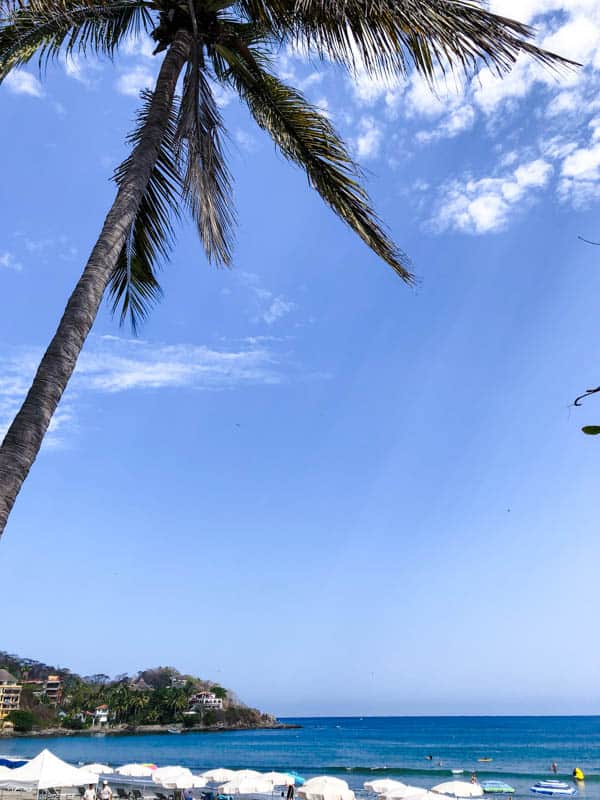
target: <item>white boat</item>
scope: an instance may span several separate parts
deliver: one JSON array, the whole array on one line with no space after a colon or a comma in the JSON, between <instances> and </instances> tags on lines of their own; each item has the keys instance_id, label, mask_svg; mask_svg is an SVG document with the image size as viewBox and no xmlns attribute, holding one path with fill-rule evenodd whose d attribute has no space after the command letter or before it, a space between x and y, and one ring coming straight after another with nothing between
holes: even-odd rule
<instances>
[{"instance_id":1,"label":"white boat","mask_svg":"<svg viewBox=\"0 0 600 800\"><path fill-rule=\"evenodd\" d=\"M577 789L573 786L565 782L554 780L549 780L547 781L540 781L530 788L533 793L551 796L573 796L577 794Z\"/></svg>"},{"instance_id":2,"label":"white boat","mask_svg":"<svg viewBox=\"0 0 600 800\"><path fill-rule=\"evenodd\" d=\"M459 775L464 773L464 769L451 769L451 773L455 775Z\"/></svg>"}]
</instances>

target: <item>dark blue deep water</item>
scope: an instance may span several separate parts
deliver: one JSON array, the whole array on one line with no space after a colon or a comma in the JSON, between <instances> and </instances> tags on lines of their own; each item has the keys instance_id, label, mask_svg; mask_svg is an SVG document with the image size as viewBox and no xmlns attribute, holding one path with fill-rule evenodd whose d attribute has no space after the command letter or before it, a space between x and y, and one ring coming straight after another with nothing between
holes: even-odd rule
<instances>
[{"instance_id":1,"label":"dark blue deep water","mask_svg":"<svg viewBox=\"0 0 600 800\"><path fill-rule=\"evenodd\" d=\"M366 718L309 718L284 720L302 725L301 729L249 731L202 734L86 737L78 736L51 739L29 738L0 740L0 753L32 757L45 746L72 763L96 761L113 765L135 761L151 761L160 765L181 764L197 770L219 766L263 769L293 769L307 776L326 773L343 776L353 788L359 788L370 776L390 776L414 785L430 786L451 778L450 768L464 768L466 780L473 769L481 780L500 776L514 784L518 796L529 796L529 786L537 779L550 777L549 768L552 761L557 761L560 776L569 776L576 765L586 773L586 781L578 795L586 800L600 800L600 717L404 717ZM482 757L494 759L488 763L477 762Z\"/></svg>"}]
</instances>

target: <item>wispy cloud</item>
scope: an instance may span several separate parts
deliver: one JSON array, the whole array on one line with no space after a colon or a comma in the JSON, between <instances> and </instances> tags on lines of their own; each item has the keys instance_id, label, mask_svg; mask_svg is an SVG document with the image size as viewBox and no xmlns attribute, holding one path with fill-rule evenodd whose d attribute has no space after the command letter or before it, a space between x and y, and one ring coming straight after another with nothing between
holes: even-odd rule
<instances>
[{"instance_id":1,"label":"wispy cloud","mask_svg":"<svg viewBox=\"0 0 600 800\"><path fill-rule=\"evenodd\" d=\"M251 337L232 346L215 347L188 343L166 344L109 335L91 338L84 349L64 399L49 431L47 444L54 446L63 443L69 427L75 424L75 402L99 393L169 390L232 390L249 386L281 384L293 378L296 373L288 355L276 337ZM26 394L42 353L42 348L21 347L0 351L0 436L4 433Z\"/></svg>"},{"instance_id":2,"label":"wispy cloud","mask_svg":"<svg viewBox=\"0 0 600 800\"><path fill-rule=\"evenodd\" d=\"M0 266L16 269L22 269L24 265L46 263L60 261L71 261L79 256L78 248L69 237L63 234L57 235L31 235L28 231L20 230L14 233L13 252L4 254L0 259Z\"/></svg>"},{"instance_id":3,"label":"wispy cloud","mask_svg":"<svg viewBox=\"0 0 600 800\"><path fill-rule=\"evenodd\" d=\"M237 272L236 276L239 282L248 289L252 297L251 319L255 322L263 322L268 325L272 325L297 308L297 304L280 294L276 294L263 286L258 275L254 273L244 272Z\"/></svg>"},{"instance_id":4,"label":"wispy cloud","mask_svg":"<svg viewBox=\"0 0 600 800\"><path fill-rule=\"evenodd\" d=\"M11 252L2 252L0 255L0 268L4 268L19 271L22 269L22 265Z\"/></svg>"},{"instance_id":5,"label":"wispy cloud","mask_svg":"<svg viewBox=\"0 0 600 800\"><path fill-rule=\"evenodd\" d=\"M37 77L26 70L18 69L9 73L4 80L4 84L12 93L26 95L38 98L42 98L44 95L43 87Z\"/></svg>"},{"instance_id":6,"label":"wispy cloud","mask_svg":"<svg viewBox=\"0 0 600 800\"><path fill-rule=\"evenodd\" d=\"M255 152L258 148L258 141L256 137L248 131L241 128L237 128L234 133L234 139L241 149L250 153Z\"/></svg>"},{"instance_id":7,"label":"wispy cloud","mask_svg":"<svg viewBox=\"0 0 600 800\"><path fill-rule=\"evenodd\" d=\"M266 345L242 346L234 349L214 348L203 345L182 344L165 345L111 336L104 338L83 353L75 375L75 388L114 392L136 389L188 388L205 389L222 389L251 384L277 384L284 379L278 359Z\"/></svg>"},{"instance_id":8,"label":"wispy cloud","mask_svg":"<svg viewBox=\"0 0 600 800\"><path fill-rule=\"evenodd\" d=\"M296 304L286 300L280 296L274 298L268 307L263 313L262 318L268 325L271 325L292 311L296 306Z\"/></svg>"}]
</instances>

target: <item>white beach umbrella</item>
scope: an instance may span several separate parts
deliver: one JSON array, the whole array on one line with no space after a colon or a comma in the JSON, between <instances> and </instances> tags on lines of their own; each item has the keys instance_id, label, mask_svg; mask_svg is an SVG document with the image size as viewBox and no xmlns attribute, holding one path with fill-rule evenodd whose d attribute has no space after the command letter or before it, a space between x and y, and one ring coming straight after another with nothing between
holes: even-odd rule
<instances>
[{"instance_id":1,"label":"white beach umbrella","mask_svg":"<svg viewBox=\"0 0 600 800\"><path fill-rule=\"evenodd\" d=\"M340 779L327 776L318 776L307 781L303 786L298 789L297 794L301 800L355 800L355 796L353 791L349 789L347 782Z\"/></svg>"},{"instance_id":2,"label":"white beach umbrella","mask_svg":"<svg viewBox=\"0 0 600 800\"><path fill-rule=\"evenodd\" d=\"M392 788L384 792L379 796L385 800L409 800L407 799L416 800L419 796L424 796L431 793L426 788L407 785L395 788Z\"/></svg>"},{"instance_id":3,"label":"white beach umbrella","mask_svg":"<svg viewBox=\"0 0 600 800\"><path fill-rule=\"evenodd\" d=\"M83 769L87 770L88 772L92 772L97 775L104 774L110 774L115 771L110 766L98 763L90 764L84 765Z\"/></svg>"},{"instance_id":4,"label":"white beach umbrella","mask_svg":"<svg viewBox=\"0 0 600 800\"><path fill-rule=\"evenodd\" d=\"M154 770L152 776L152 781L166 788L171 789L200 788L204 787L208 782L206 778L192 774L188 768L174 766L172 767L165 767Z\"/></svg>"},{"instance_id":5,"label":"white beach umbrella","mask_svg":"<svg viewBox=\"0 0 600 800\"><path fill-rule=\"evenodd\" d=\"M164 788L173 789L204 788L208 782L203 778L199 776L193 775L188 776L181 774L165 781L161 784Z\"/></svg>"},{"instance_id":6,"label":"white beach umbrella","mask_svg":"<svg viewBox=\"0 0 600 800\"><path fill-rule=\"evenodd\" d=\"M443 794L458 798L481 797L484 793L482 788L479 784L462 781L447 781L433 787L431 791L437 794Z\"/></svg>"},{"instance_id":7,"label":"white beach umbrella","mask_svg":"<svg viewBox=\"0 0 600 800\"><path fill-rule=\"evenodd\" d=\"M232 779L236 773L234 770L223 768L215 768L201 773L201 776L210 782L217 783L224 783Z\"/></svg>"},{"instance_id":8,"label":"white beach umbrella","mask_svg":"<svg viewBox=\"0 0 600 800\"><path fill-rule=\"evenodd\" d=\"M129 777L151 777L155 770L156 769L147 765L138 763L133 763L129 764L126 764L116 768L116 773Z\"/></svg>"},{"instance_id":9,"label":"white beach umbrella","mask_svg":"<svg viewBox=\"0 0 600 800\"><path fill-rule=\"evenodd\" d=\"M271 794L273 790L273 782L264 779L259 773L259 778L247 777L237 781L235 779L224 784L219 787L219 793L227 795L267 794Z\"/></svg>"},{"instance_id":10,"label":"white beach umbrella","mask_svg":"<svg viewBox=\"0 0 600 800\"><path fill-rule=\"evenodd\" d=\"M243 769L241 770L236 770L230 780L233 781L241 781L247 779L258 779L263 777L263 774L258 771L249 769Z\"/></svg>"},{"instance_id":11,"label":"white beach umbrella","mask_svg":"<svg viewBox=\"0 0 600 800\"><path fill-rule=\"evenodd\" d=\"M308 787L325 787L323 786L336 787L342 789L349 789L348 783L344 780L339 778L328 776L317 776L307 780L302 788L304 789Z\"/></svg>"},{"instance_id":12,"label":"white beach umbrella","mask_svg":"<svg viewBox=\"0 0 600 800\"><path fill-rule=\"evenodd\" d=\"M180 766L167 766L158 768L152 771L152 778L153 782L160 783L167 779L182 775L188 776L192 775L191 771L187 768Z\"/></svg>"},{"instance_id":13,"label":"white beach umbrella","mask_svg":"<svg viewBox=\"0 0 600 800\"><path fill-rule=\"evenodd\" d=\"M390 779L377 779L379 780L368 781L363 784L365 790L381 795L393 791L402 791L411 788L398 781Z\"/></svg>"},{"instance_id":14,"label":"white beach umbrella","mask_svg":"<svg viewBox=\"0 0 600 800\"><path fill-rule=\"evenodd\" d=\"M276 772L272 771L273 772L262 773L263 778L268 780L275 786L284 786L295 785L296 779L294 776L287 773Z\"/></svg>"},{"instance_id":15,"label":"white beach umbrella","mask_svg":"<svg viewBox=\"0 0 600 800\"><path fill-rule=\"evenodd\" d=\"M34 789L38 791L42 789L78 786L97 783L97 775L84 769L79 769L63 761L48 750L46 748L33 759L21 767L9 770L10 776L4 774L0 779L0 787L9 785L13 787Z\"/></svg>"},{"instance_id":16,"label":"white beach umbrella","mask_svg":"<svg viewBox=\"0 0 600 800\"><path fill-rule=\"evenodd\" d=\"M404 795L401 800L440 800L439 796L431 791L420 787L407 787L412 790L411 793ZM400 800L398 797L396 800Z\"/></svg>"}]
</instances>

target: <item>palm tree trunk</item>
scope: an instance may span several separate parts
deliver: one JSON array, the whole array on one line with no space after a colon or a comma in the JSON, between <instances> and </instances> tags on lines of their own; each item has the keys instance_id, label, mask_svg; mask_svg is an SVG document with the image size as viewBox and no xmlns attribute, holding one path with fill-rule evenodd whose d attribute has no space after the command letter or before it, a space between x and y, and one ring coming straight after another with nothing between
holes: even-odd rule
<instances>
[{"instance_id":1,"label":"palm tree trunk","mask_svg":"<svg viewBox=\"0 0 600 800\"><path fill-rule=\"evenodd\" d=\"M131 167L121 185L81 277L72 293L53 339L43 357L26 398L10 427L0 447L0 537L3 532L18 493L38 453L49 424L71 376L84 343L97 315L100 303L137 212L157 158L170 111L178 77L189 54L191 38L187 32L180 31L167 51L158 76L146 126L132 156Z\"/></svg>"}]
</instances>

